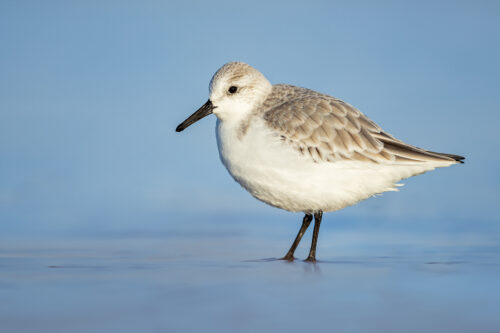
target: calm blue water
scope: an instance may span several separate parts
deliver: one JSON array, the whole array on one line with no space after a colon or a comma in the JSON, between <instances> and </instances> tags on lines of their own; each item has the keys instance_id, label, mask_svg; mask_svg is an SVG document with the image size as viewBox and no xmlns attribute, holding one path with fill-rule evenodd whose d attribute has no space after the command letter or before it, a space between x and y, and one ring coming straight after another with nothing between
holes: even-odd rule
<instances>
[{"instance_id":1,"label":"calm blue water","mask_svg":"<svg viewBox=\"0 0 500 333\"><path fill-rule=\"evenodd\" d=\"M5 332L258 332L495 332L500 331L500 251L494 243L470 234L425 233L425 237L419 238L417 232L382 230L326 226L320 236L318 256L321 261L314 265L300 261L289 263L271 258L284 254L295 235L300 223L276 223L273 229L266 229L263 222L242 225L225 223L215 231L213 221L179 225L177 230L152 230L148 233L112 234L91 238L61 237L38 239L12 239L1 242L0 250L0 331ZM310 239L310 229L295 255L305 258Z\"/></svg>"}]
</instances>

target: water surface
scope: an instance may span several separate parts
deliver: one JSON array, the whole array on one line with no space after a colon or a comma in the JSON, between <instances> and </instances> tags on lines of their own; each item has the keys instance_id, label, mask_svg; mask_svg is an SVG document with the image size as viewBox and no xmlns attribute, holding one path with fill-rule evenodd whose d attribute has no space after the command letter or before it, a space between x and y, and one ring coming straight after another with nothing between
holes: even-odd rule
<instances>
[{"instance_id":1,"label":"water surface","mask_svg":"<svg viewBox=\"0 0 500 333\"><path fill-rule=\"evenodd\" d=\"M249 237L244 234L187 234L180 236L107 237L95 239L70 239L5 241L0 247L0 327L2 332L197 332L305 332L498 332L500 328L500 261L495 249L468 253L461 247L436 248L422 245L409 251L397 243L377 251L350 247L329 247L327 233L320 238L319 263L311 264L298 260L292 263L276 260L269 254L282 254L289 245L283 236L278 239ZM309 238L305 239L296 256L305 257Z\"/></svg>"}]
</instances>

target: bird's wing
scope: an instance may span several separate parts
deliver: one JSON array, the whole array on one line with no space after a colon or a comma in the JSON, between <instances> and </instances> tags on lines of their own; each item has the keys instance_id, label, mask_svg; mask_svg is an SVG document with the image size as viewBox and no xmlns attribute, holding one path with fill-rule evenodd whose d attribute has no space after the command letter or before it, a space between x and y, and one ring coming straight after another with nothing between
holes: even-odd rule
<instances>
[{"instance_id":1,"label":"bird's wing","mask_svg":"<svg viewBox=\"0 0 500 333\"><path fill-rule=\"evenodd\" d=\"M283 141L292 145L302 154L310 156L315 162L333 162L343 160L354 160L373 163L417 163L433 161L456 161L453 157L427 151L407 144L386 133L376 124L354 107L342 101L329 96L316 93L287 101L266 111L263 116L268 125L278 133Z\"/></svg>"}]
</instances>

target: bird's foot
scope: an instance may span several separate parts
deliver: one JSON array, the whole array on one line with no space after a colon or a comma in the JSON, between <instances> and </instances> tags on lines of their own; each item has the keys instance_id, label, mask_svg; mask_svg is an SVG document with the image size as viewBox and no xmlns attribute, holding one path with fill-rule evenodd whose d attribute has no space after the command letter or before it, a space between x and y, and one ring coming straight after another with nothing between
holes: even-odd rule
<instances>
[{"instance_id":1,"label":"bird's foot","mask_svg":"<svg viewBox=\"0 0 500 333\"><path fill-rule=\"evenodd\" d=\"M283 257L279 259L281 260L285 260L291 262L293 262L295 259L293 255L292 254L288 254Z\"/></svg>"},{"instance_id":2,"label":"bird's foot","mask_svg":"<svg viewBox=\"0 0 500 333\"><path fill-rule=\"evenodd\" d=\"M316 263L316 258L312 256L308 256L304 261L305 262Z\"/></svg>"}]
</instances>

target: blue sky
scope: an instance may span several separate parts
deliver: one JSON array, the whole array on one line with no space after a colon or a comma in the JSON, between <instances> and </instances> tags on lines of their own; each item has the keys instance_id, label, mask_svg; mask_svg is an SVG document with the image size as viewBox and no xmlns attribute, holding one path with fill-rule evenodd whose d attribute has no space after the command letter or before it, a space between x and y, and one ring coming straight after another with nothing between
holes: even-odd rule
<instances>
[{"instance_id":1,"label":"blue sky","mask_svg":"<svg viewBox=\"0 0 500 333\"><path fill-rule=\"evenodd\" d=\"M173 227L180 221L188 224L191 217L205 217L209 225L217 220L241 218L243 223L251 223L253 217L291 222L294 233L300 217L271 208L252 198L231 179L219 160L214 133L215 117L209 117L180 134L174 132L175 126L207 100L210 76L226 61L243 60L260 70L271 82L295 84L330 94L353 104L393 135L411 144L437 151L466 155L465 165L438 170L406 181L401 192L387 194L331 215L332 221L374 221L388 230L409 227L415 220L436 229L435 221L440 221L447 232L470 232L499 235L500 208L499 137L500 107L500 6L495 1L423 2L307 2L299 1L267 2L201 1L197 2L57 1L4 1L0 3L0 169L0 218L3 237L40 236Z\"/></svg>"}]
</instances>

